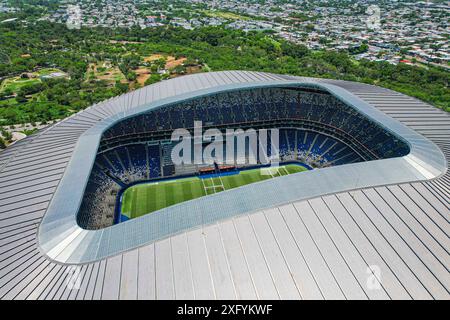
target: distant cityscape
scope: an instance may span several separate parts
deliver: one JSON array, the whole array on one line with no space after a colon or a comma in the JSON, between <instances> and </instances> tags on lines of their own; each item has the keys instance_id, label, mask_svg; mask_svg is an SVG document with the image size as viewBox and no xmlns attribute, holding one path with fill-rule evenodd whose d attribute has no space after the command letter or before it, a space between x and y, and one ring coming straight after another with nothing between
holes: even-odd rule
<instances>
[{"instance_id":1,"label":"distant cityscape","mask_svg":"<svg viewBox=\"0 0 450 320\"><path fill-rule=\"evenodd\" d=\"M373 61L383 60L393 64L404 63L410 64L429 63L449 68L450 58L449 40L450 30L449 24L450 6L448 1L421 1L417 2L395 1L361 1L289 0L280 1L202 0L170 1L144 0L103 0L91 1L62 1L56 9L50 10L39 19L66 24L69 28L90 27L129 27L152 28L168 25L174 25L189 29L205 26L220 26L248 31L268 31L295 43L302 44L313 50L325 49L348 50L357 59L364 58ZM18 10L4 1L0 6L0 12L13 12ZM5 23L13 19L8 19L1 22Z\"/></svg>"},{"instance_id":2,"label":"distant cityscape","mask_svg":"<svg viewBox=\"0 0 450 320\"><path fill-rule=\"evenodd\" d=\"M70 27L129 27L152 28L168 25L174 25L189 29L205 26L221 26L248 31L270 31L283 38L293 42L306 45L309 49L327 49L348 50L354 54L356 59L381 60L396 64L401 62L411 64L417 62L438 64L448 68L450 60L449 38L450 30L449 26L450 8L449 2L362 1L244 1L234 0L214 1L192 0L171 2L148 0L105 0L91 1L63 1L57 9L42 16L41 19L66 24ZM13 12L17 10L3 2L0 6L0 12Z\"/></svg>"}]
</instances>

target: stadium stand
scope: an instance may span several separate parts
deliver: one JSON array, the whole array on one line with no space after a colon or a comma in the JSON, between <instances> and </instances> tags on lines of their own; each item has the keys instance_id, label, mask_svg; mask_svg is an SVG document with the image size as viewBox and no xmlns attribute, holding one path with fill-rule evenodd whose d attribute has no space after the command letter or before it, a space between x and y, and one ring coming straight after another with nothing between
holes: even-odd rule
<instances>
[{"instance_id":1,"label":"stadium stand","mask_svg":"<svg viewBox=\"0 0 450 320\"><path fill-rule=\"evenodd\" d=\"M123 187L129 184L173 175L191 173L199 169L195 166L173 168L170 152L173 145L170 141L170 136L173 130L179 128L193 129L195 121L202 121L205 128L216 127L223 130L229 128L248 128L261 129L280 128L279 137L279 153L282 161L299 161L313 168L319 168L404 155L410 150L405 143L330 94L319 90L307 88L275 88L237 90L219 93L187 101L167 105L155 110L126 119L114 125L104 132L92 174L78 218L79 225L87 229L99 229L114 223L114 205L105 205L105 200L115 194Z\"/></svg>"}]
</instances>

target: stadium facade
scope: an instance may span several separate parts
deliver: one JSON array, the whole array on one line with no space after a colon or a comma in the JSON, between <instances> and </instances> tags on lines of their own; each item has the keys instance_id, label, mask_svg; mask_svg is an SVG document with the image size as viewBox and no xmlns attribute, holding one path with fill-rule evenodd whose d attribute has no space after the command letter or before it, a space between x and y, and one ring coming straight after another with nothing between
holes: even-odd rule
<instances>
[{"instance_id":1,"label":"stadium facade","mask_svg":"<svg viewBox=\"0 0 450 320\"><path fill-rule=\"evenodd\" d=\"M450 129L450 117L446 113L417 100L383 88L352 82L296 77L255 72L228 71L187 76L162 82L95 105L43 130L0 153L0 297L4 299L254 299L335 299L450 299L449 248L449 181L447 170ZM300 162L315 169L254 183L176 204L128 221L117 223L120 194L127 186L144 181L156 181L196 173L199 166L175 166L169 156L173 146L169 135L177 128L191 129L198 119L209 128L229 129L233 128L280 129L280 155L283 162Z\"/></svg>"}]
</instances>

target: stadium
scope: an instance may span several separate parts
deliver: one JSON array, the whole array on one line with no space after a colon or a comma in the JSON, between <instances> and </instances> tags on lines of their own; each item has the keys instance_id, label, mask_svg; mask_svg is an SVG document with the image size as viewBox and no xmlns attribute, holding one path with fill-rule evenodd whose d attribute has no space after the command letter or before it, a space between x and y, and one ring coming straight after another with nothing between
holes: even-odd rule
<instances>
[{"instance_id":1,"label":"stadium","mask_svg":"<svg viewBox=\"0 0 450 320\"><path fill-rule=\"evenodd\" d=\"M447 170L450 130L450 117L444 112L413 98L376 86L344 81L298 77L257 72L227 71L191 75L160 82L92 106L17 143L0 153L0 298L5 299L450 299L449 180ZM209 131L224 135L233 130L254 131L258 152L248 149L240 150L232 137L230 145L220 144L201 162L190 161L196 155L186 153L184 162L173 161L177 144L172 137L175 129L195 136L197 122L203 123L201 134ZM194 139L187 144L204 155L218 139ZM270 166L263 158L277 155L277 167Z\"/></svg>"}]
</instances>

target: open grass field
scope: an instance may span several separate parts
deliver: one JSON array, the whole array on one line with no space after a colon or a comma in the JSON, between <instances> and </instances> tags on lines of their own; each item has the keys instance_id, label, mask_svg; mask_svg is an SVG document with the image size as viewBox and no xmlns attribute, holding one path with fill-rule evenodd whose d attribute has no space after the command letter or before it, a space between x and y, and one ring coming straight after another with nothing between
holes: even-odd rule
<instances>
[{"instance_id":1,"label":"open grass field","mask_svg":"<svg viewBox=\"0 0 450 320\"><path fill-rule=\"evenodd\" d=\"M118 81L126 82L126 78L117 66L113 66L109 63L105 62L99 62L97 63L90 63L87 70L85 77L87 81L95 79L110 82L113 84Z\"/></svg>"},{"instance_id":2,"label":"open grass field","mask_svg":"<svg viewBox=\"0 0 450 320\"><path fill-rule=\"evenodd\" d=\"M13 93L17 93L22 87L35 84L41 82L41 80L39 77L43 76L48 75L55 72L59 72L63 73L61 70L53 68L44 68L37 71L31 73L35 78L22 78L19 76L17 76L5 79L0 85L0 92L1 92L7 89L11 90Z\"/></svg>"},{"instance_id":3,"label":"open grass field","mask_svg":"<svg viewBox=\"0 0 450 320\"><path fill-rule=\"evenodd\" d=\"M0 86L0 92L1 92L8 89L12 91L14 93L18 92L23 86L35 84L40 82L40 79L36 78L29 79L25 79L18 77L12 77L14 78L9 78L4 80Z\"/></svg>"},{"instance_id":4,"label":"open grass field","mask_svg":"<svg viewBox=\"0 0 450 320\"><path fill-rule=\"evenodd\" d=\"M197 177L191 177L150 183L138 184L127 189L122 196L121 211L122 216L126 216L122 220L135 218L175 204L245 185L252 183L285 175L309 170L301 165L291 164L276 168L267 168L246 170L230 175L221 175L203 178Z\"/></svg>"},{"instance_id":5,"label":"open grass field","mask_svg":"<svg viewBox=\"0 0 450 320\"><path fill-rule=\"evenodd\" d=\"M223 11L217 11L205 10L200 11L210 17L215 17L232 20L250 20L250 18L246 16L240 15L235 13Z\"/></svg>"}]
</instances>

